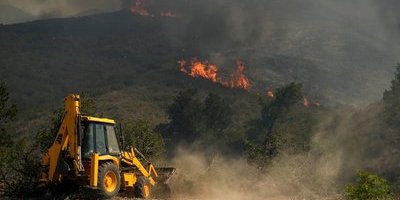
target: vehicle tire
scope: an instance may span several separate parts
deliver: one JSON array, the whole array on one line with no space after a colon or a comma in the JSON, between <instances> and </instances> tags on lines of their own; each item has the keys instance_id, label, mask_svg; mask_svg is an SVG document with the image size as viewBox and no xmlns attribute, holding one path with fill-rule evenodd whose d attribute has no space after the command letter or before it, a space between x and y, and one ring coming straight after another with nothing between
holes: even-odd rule
<instances>
[{"instance_id":1,"label":"vehicle tire","mask_svg":"<svg viewBox=\"0 0 400 200\"><path fill-rule=\"evenodd\" d=\"M110 198L118 194L118 193L120 189L121 180L119 171L117 166L116 166L112 163L108 162L100 165L99 169L98 180L98 187L100 191L100 195L105 198Z\"/></svg>"},{"instance_id":2,"label":"vehicle tire","mask_svg":"<svg viewBox=\"0 0 400 200\"><path fill-rule=\"evenodd\" d=\"M136 197L146 199L150 198L151 194L151 185L149 179L143 176L138 176L135 184L134 191Z\"/></svg>"}]
</instances>

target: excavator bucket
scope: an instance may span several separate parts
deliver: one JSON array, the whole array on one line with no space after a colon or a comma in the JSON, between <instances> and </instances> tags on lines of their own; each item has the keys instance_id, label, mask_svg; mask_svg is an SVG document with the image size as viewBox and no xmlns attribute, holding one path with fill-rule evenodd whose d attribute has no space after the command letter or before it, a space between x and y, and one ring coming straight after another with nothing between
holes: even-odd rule
<instances>
[{"instance_id":1,"label":"excavator bucket","mask_svg":"<svg viewBox=\"0 0 400 200\"><path fill-rule=\"evenodd\" d=\"M176 171L176 169L171 167L160 167L156 168L158 175L156 182L159 184L167 184L169 180Z\"/></svg>"},{"instance_id":2,"label":"excavator bucket","mask_svg":"<svg viewBox=\"0 0 400 200\"><path fill-rule=\"evenodd\" d=\"M176 171L176 169L171 167L159 167L157 168L156 168L158 175L156 179L156 183L155 188L153 191L153 197L158 199L167 199L171 198L172 192L170 187L168 184L168 182L172 176Z\"/></svg>"}]
</instances>

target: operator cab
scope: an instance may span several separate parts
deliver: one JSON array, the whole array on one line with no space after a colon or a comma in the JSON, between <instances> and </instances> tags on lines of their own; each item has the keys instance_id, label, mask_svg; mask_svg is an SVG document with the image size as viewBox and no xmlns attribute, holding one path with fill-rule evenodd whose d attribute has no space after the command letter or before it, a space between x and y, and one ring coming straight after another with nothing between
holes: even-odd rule
<instances>
[{"instance_id":1,"label":"operator cab","mask_svg":"<svg viewBox=\"0 0 400 200\"><path fill-rule=\"evenodd\" d=\"M91 117L83 116L81 121L82 127L82 142L81 151L83 159L90 159L92 154L96 152L100 155L107 155L120 156L120 151L119 144L117 138L115 125L115 121L111 119Z\"/></svg>"}]
</instances>

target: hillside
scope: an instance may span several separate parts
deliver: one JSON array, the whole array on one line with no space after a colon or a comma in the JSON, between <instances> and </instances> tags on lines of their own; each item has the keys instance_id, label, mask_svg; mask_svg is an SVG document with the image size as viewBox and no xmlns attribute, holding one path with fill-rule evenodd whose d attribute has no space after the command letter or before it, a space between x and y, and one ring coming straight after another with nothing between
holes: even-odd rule
<instances>
[{"instance_id":1,"label":"hillside","mask_svg":"<svg viewBox=\"0 0 400 200\"><path fill-rule=\"evenodd\" d=\"M175 17L151 17L139 16L127 11L73 18L44 20L20 24L0 26L0 78L7 82L24 118L35 118L59 105L66 93L77 92L87 92L102 99L113 99L112 105L122 105L129 110L135 110L137 105L145 105L143 115L161 116L160 107L152 109L159 104L152 103L159 101L161 106L184 85L208 91L213 87L200 80L195 81L179 73L177 61L181 58L189 59L195 56L219 65L225 76L235 70L235 61L241 58L246 64L246 73L253 85L251 93L264 93L269 88L276 88L294 80L304 83L307 94L316 100L326 104L367 102L379 98L381 93L388 83L394 61L393 55L384 49L385 43L374 40L373 35L353 31L351 27L337 29L337 22L342 18L312 18L296 13L288 14L292 7L285 8L277 6L284 13L280 15L271 14L265 21L269 35L258 35L266 31L249 30L241 39L228 31L235 30L240 31L247 30L246 25L231 28L223 15L229 12L222 9L219 13L200 11L189 18L184 17L190 10ZM123 104L124 99L134 99L137 104ZM202 15L215 17L215 21L207 21ZM321 28L320 22L331 22ZM143 97L144 92L153 98ZM293 26L293 20L299 22ZM252 32L257 35L251 37ZM109 101L101 103L106 105ZM117 96L127 97L122 99Z\"/></svg>"}]
</instances>

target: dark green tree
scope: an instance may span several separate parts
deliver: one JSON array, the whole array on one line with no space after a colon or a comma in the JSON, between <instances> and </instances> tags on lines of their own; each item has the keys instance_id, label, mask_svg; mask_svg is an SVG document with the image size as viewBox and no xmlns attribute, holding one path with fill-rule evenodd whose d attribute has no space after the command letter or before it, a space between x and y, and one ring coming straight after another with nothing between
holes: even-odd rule
<instances>
[{"instance_id":1,"label":"dark green tree","mask_svg":"<svg viewBox=\"0 0 400 200\"><path fill-rule=\"evenodd\" d=\"M274 98L269 98L265 100L261 100L261 119L257 122L253 122L253 126L250 131L256 131L256 133L247 133L253 135L264 135L263 141L261 144L256 142L248 141L246 143L246 147L249 159L249 161L257 164L261 166L267 165L279 152L279 146L282 141L281 134L273 128L278 124L280 119L284 118L288 113L294 106L299 105L299 103L303 98L303 88L302 84L298 83L290 83L290 84L282 88L277 89Z\"/></svg>"},{"instance_id":2,"label":"dark green tree","mask_svg":"<svg viewBox=\"0 0 400 200\"><path fill-rule=\"evenodd\" d=\"M357 183L348 185L346 188L345 196L347 200L390 200L394 199L394 195L391 187L389 183L384 179L374 174L364 171L360 171L357 176Z\"/></svg>"},{"instance_id":3,"label":"dark green tree","mask_svg":"<svg viewBox=\"0 0 400 200\"><path fill-rule=\"evenodd\" d=\"M123 134L125 139L125 149L130 147L137 148L146 158L155 159L160 158L165 151L165 147L163 139L161 135L157 133L155 133L148 122L140 120L133 123L125 124L122 129Z\"/></svg>"},{"instance_id":4,"label":"dark green tree","mask_svg":"<svg viewBox=\"0 0 400 200\"><path fill-rule=\"evenodd\" d=\"M0 188L5 196L22 198L23 197L32 197L38 195L38 191L36 190L38 183L38 179L40 172L40 157L35 146L31 144L27 138L23 138L18 140L14 142L12 146L4 147L5 146L0 147Z\"/></svg>"},{"instance_id":5,"label":"dark green tree","mask_svg":"<svg viewBox=\"0 0 400 200\"><path fill-rule=\"evenodd\" d=\"M12 140L10 135L6 130L9 123L14 120L17 112L17 109L15 104L10 103L9 96L9 94L7 90L6 83L2 81L0 81L0 146L8 146L12 144Z\"/></svg>"},{"instance_id":6,"label":"dark green tree","mask_svg":"<svg viewBox=\"0 0 400 200\"><path fill-rule=\"evenodd\" d=\"M179 92L177 96L176 96L172 105L168 107L167 111L168 117L170 121L168 125L168 132L172 134L171 137L180 140L184 140L189 142L193 142L197 138L199 137L199 130L201 125L202 111L202 105L200 101L195 98L197 91L195 90L187 90L185 91Z\"/></svg>"},{"instance_id":7,"label":"dark green tree","mask_svg":"<svg viewBox=\"0 0 400 200\"><path fill-rule=\"evenodd\" d=\"M303 99L303 87L301 83L292 83L282 88L277 89L275 94L275 98L269 101L262 102L262 108L261 113L264 126L267 130L267 134L272 134L273 129L276 122L282 115L292 108L292 106L299 102Z\"/></svg>"},{"instance_id":8,"label":"dark green tree","mask_svg":"<svg viewBox=\"0 0 400 200\"><path fill-rule=\"evenodd\" d=\"M391 126L398 127L400 123L400 64L398 64L396 68L395 78L391 81L391 87L390 89L385 91L383 95L383 102L384 104L387 121Z\"/></svg>"},{"instance_id":9,"label":"dark green tree","mask_svg":"<svg viewBox=\"0 0 400 200\"><path fill-rule=\"evenodd\" d=\"M220 142L224 135L223 131L231 125L233 112L228 102L217 94L210 93L203 101L199 100L196 96L196 90L187 90L178 93L172 105L168 107L167 113L169 117L170 121L166 126L166 132L170 133L170 135L165 137L181 140L191 143L195 141L202 141L208 143L207 144Z\"/></svg>"},{"instance_id":10,"label":"dark green tree","mask_svg":"<svg viewBox=\"0 0 400 200\"><path fill-rule=\"evenodd\" d=\"M21 197L34 194L35 192L34 188L35 188L37 182L39 161L40 161L26 138L19 139L15 139L7 130L7 125L15 119L17 112L15 104L10 103L9 94L7 90L5 82L0 82L0 193L9 196L17 196Z\"/></svg>"},{"instance_id":11,"label":"dark green tree","mask_svg":"<svg viewBox=\"0 0 400 200\"><path fill-rule=\"evenodd\" d=\"M207 129L214 130L218 132L220 132L225 129L229 126L232 120L232 110L228 103L217 94L210 93L206 98L204 102L204 105L203 114L205 126Z\"/></svg>"}]
</instances>

